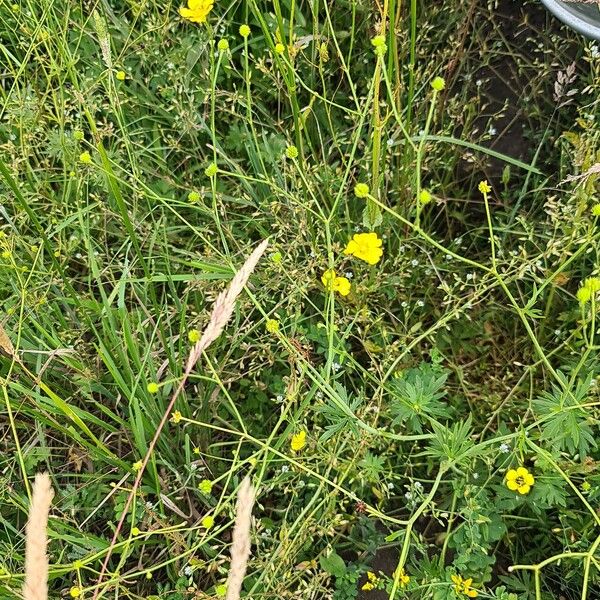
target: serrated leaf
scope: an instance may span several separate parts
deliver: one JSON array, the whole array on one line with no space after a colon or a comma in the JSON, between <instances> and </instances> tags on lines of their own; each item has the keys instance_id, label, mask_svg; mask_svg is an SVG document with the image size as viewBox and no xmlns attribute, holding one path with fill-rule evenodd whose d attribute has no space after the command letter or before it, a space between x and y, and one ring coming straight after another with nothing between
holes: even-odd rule
<instances>
[{"instance_id":1,"label":"serrated leaf","mask_svg":"<svg viewBox=\"0 0 600 600\"><path fill-rule=\"evenodd\" d=\"M363 210L363 223L364 227L371 230L377 227L382 224L383 219L381 211L378 205L371 200L367 200L365 207Z\"/></svg>"}]
</instances>

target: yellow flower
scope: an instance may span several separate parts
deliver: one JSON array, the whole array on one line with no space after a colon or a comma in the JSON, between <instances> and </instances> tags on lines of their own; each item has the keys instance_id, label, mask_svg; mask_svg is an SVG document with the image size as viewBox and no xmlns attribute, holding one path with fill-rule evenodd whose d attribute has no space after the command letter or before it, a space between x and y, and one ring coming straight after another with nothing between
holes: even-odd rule
<instances>
[{"instance_id":1,"label":"yellow flower","mask_svg":"<svg viewBox=\"0 0 600 600\"><path fill-rule=\"evenodd\" d=\"M276 43L275 48L275 52L280 55L284 53L285 52L285 48L284 44L280 43Z\"/></svg>"},{"instance_id":2,"label":"yellow flower","mask_svg":"<svg viewBox=\"0 0 600 600\"><path fill-rule=\"evenodd\" d=\"M323 284L328 291L338 292L341 296L346 296L350 293L351 285L349 280L345 277L338 277L334 269L329 269L323 273L321 280Z\"/></svg>"},{"instance_id":3,"label":"yellow flower","mask_svg":"<svg viewBox=\"0 0 600 600\"><path fill-rule=\"evenodd\" d=\"M74 586L70 589L69 593L72 598L78 598L81 594L81 590L78 586Z\"/></svg>"},{"instance_id":4,"label":"yellow flower","mask_svg":"<svg viewBox=\"0 0 600 600\"><path fill-rule=\"evenodd\" d=\"M171 417L172 422L175 424L177 424L181 422L182 416L181 412L179 410L175 410L172 414Z\"/></svg>"},{"instance_id":5,"label":"yellow flower","mask_svg":"<svg viewBox=\"0 0 600 600\"><path fill-rule=\"evenodd\" d=\"M400 568L397 574L399 583L402 588L406 586L410 581L410 577L406 574L403 567L400 567Z\"/></svg>"},{"instance_id":6,"label":"yellow flower","mask_svg":"<svg viewBox=\"0 0 600 600\"><path fill-rule=\"evenodd\" d=\"M250 35L251 31L250 27L246 24L242 24L239 29L239 33L243 38L247 38Z\"/></svg>"},{"instance_id":7,"label":"yellow flower","mask_svg":"<svg viewBox=\"0 0 600 600\"><path fill-rule=\"evenodd\" d=\"M422 205L428 204L432 200L432 196L430 192L428 190L424 189L422 190L421 190L418 197L419 201Z\"/></svg>"},{"instance_id":8,"label":"yellow flower","mask_svg":"<svg viewBox=\"0 0 600 600\"><path fill-rule=\"evenodd\" d=\"M201 520L201 526L208 530L209 529L214 525L214 519L212 516L208 515Z\"/></svg>"},{"instance_id":9,"label":"yellow flower","mask_svg":"<svg viewBox=\"0 0 600 600\"><path fill-rule=\"evenodd\" d=\"M116 72L116 77L119 81L123 81L126 79L126 75L125 71L121 70L120 70Z\"/></svg>"},{"instance_id":10,"label":"yellow flower","mask_svg":"<svg viewBox=\"0 0 600 600\"><path fill-rule=\"evenodd\" d=\"M147 384L147 390L150 394L154 394L158 393L159 389L159 385L155 382L151 382Z\"/></svg>"},{"instance_id":11,"label":"yellow flower","mask_svg":"<svg viewBox=\"0 0 600 600\"><path fill-rule=\"evenodd\" d=\"M478 190L483 194L487 194L487 193L491 192L492 189L487 180L484 180L480 182L478 186Z\"/></svg>"},{"instance_id":12,"label":"yellow flower","mask_svg":"<svg viewBox=\"0 0 600 600\"><path fill-rule=\"evenodd\" d=\"M367 198L370 192L369 187L367 184L363 183L357 183L354 189L354 191L355 195L359 198Z\"/></svg>"},{"instance_id":13,"label":"yellow flower","mask_svg":"<svg viewBox=\"0 0 600 600\"><path fill-rule=\"evenodd\" d=\"M223 38L221 39L220 39L217 45L218 50L221 52L226 52L229 48L229 43L227 39Z\"/></svg>"},{"instance_id":14,"label":"yellow flower","mask_svg":"<svg viewBox=\"0 0 600 600\"><path fill-rule=\"evenodd\" d=\"M133 471L138 472L142 469L143 463L140 459L139 461L136 461L132 466Z\"/></svg>"},{"instance_id":15,"label":"yellow flower","mask_svg":"<svg viewBox=\"0 0 600 600\"><path fill-rule=\"evenodd\" d=\"M306 444L306 431L302 430L297 433L293 435L291 441L290 445L292 450L296 452L304 448Z\"/></svg>"},{"instance_id":16,"label":"yellow flower","mask_svg":"<svg viewBox=\"0 0 600 600\"><path fill-rule=\"evenodd\" d=\"M592 293L590 289L589 288L584 286L579 289L576 294L577 298L581 304L584 304L590 301Z\"/></svg>"},{"instance_id":17,"label":"yellow flower","mask_svg":"<svg viewBox=\"0 0 600 600\"><path fill-rule=\"evenodd\" d=\"M213 0L188 0L188 8L182 7L179 10L180 15L184 18L195 23L204 23L213 6Z\"/></svg>"},{"instance_id":18,"label":"yellow flower","mask_svg":"<svg viewBox=\"0 0 600 600\"><path fill-rule=\"evenodd\" d=\"M81 153L79 159L81 163L86 164L91 164L92 162L92 158L89 152L85 151L86 152Z\"/></svg>"},{"instance_id":19,"label":"yellow flower","mask_svg":"<svg viewBox=\"0 0 600 600\"><path fill-rule=\"evenodd\" d=\"M200 337L200 333L199 330L195 329L190 329L188 332L188 338L189 342L194 344L199 341Z\"/></svg>"},{"instance_id":20,"label":"yellow flower","mask_svg":"<svg viewBox=\"0 0 600 600\"><path fill-rule=\"evenodd\" d=\"M470 598L474 598L478 596L478 592L471 587L472 583L472 578L464 579L459 575L452 575L451 578L454 584L454 589L457 594L463 594Z\"/></svg>"},{"instance_id":21,"label":"yellow flower","mask_svg":"<svg viewBox=\"0 0 600 600\"><path fill-rule=\"evenodd\" d=\"M377 585L379 581L379 579L376 574L370 571L366 573L368 581L360 588L365 591L370 591L374 589Z\"/></svg>"},{"instance_id":22,"label":"yellow flower","mask_svg":"<svg viewBox=\"0 0 600 600\"><path fill-rule=\"evenodd\" d=\"M375 265L381 258L383 254L382 245L382 241L375 232L355 234L348 243L344 251L345 255L353 255L371 265Z\"/></svg>"},{"instance_id":23,"label":"yellow flower","mask_svg":"<svg viewBox=\"0 0 600 600\"><path fill-rule=\"evenodd\" d=\"M212 481L211 481L207 479L203 479L198 485L198 489L204 493L209 495L212 491L213 485Z\"/></svg>"},{"instance_id":24,"label":"yellow flower","mask_svg":"<svg viewBox=\"0 0 600 600\"><path fill-rule=\"evenodd\" d=\"M275 319L268 319L266 323L266 328L269 333L275 333L279 331L279 327L280 325L279 321Z\"/></svg>"},{"instance_id":25,"label":"yellow flower","mask_svg":"<svg viewBox=\"0 0 600 600\"><path fill-rule=\"evenodd\" d=\"M361 589L365 591L370 591L374 589L375 588L374 584L370 582L366 582L362 587Z\"/></svg>"},{"instance_id":26,"label":"yellow flower","mask_svg":"<svg viewBox=\"0 0 600 600\"><path fill-rule=\"evenodd\" d=\"M442 77L438 76L432 80L431 85L434 90L438 92L442 91L445 87L445 81Z\"/></svg>"},{"instance_id":27,"label":"yellow flower","mask_svg":"<svg viewBox=\"0 0 600 600\"><path fill-rule=\"evenodd\" d=\"M591 292L594 293L600 291L600 278L598 277L589 277L591 278L587 278L584 282L584 286L590 289Z\"/></svg>"},{"instance_id":28,"label":"yellow flower","mask_svg":"<svg viewBox=\"0 0 600 600\"><path fill-rule=\"evenodd\" d=\"M592 215L595 216L600 216L600 203L599 203L592 206Z\"/></svg>"},{"instance_id":29,"label":"yellow flower","mask_svg":"<svg viewBox=\"0 0 600 600\"><path fill-rule=\"evenodd\" d=\"M525 467L521 466L516 469L510 469L506 475L506 484L509 490L518 492L523 495L528 494L535 482L533 475Z\"/></svg>"}]
</instances>

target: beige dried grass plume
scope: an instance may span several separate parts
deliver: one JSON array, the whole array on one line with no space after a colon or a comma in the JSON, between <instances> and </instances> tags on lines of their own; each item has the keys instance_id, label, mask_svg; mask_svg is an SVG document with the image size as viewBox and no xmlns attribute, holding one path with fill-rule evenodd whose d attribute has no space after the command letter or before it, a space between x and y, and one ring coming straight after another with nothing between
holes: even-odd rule
<instances>
[{"instance_id":1,"label":"beige dried grass plume","mask_svg":"<svg viewBox=\"0 0 600 600\"><path fill-rule=\"evenodd\" d=\"M29 511L29 517L26 530L25 580L23 590L24 600L47 600L48 593L47 580L48 582L47 531L48 516L54 494L48 473L36 474L32 492L32 499Z\"/></svg>"},{"instance_id":2,"label":"beige dried grass plume","mask_svg":"<svg viewBox=\"0 0 600 600\"><path fill-rule=\"evenodd\" d=\"M247 476L243 481L239 490L236 511L236 516L231 549L231 562L227 585L227 593L226 600L238 600L246 570L251 548L250 532L252 509L255 497L255 491L250 482L250 480Z\"/></svg>"}]
</instances>

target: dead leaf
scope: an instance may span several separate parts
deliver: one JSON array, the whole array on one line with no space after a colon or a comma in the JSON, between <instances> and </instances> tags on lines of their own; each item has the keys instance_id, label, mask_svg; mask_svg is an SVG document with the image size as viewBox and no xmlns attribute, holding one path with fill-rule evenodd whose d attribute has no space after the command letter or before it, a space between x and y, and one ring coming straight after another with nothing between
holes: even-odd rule
<instances>
[{"instance_id":1,"label":"dead leaf","mask_svg":"<svg viewBox=\"0 0 600 600\"><path fill-rule=\"evenodd\" d=\"M2 325L0 323L0 352L5 354L12 358L15 357L15 350L13 345Z\"/></svg>"}]
</instances>

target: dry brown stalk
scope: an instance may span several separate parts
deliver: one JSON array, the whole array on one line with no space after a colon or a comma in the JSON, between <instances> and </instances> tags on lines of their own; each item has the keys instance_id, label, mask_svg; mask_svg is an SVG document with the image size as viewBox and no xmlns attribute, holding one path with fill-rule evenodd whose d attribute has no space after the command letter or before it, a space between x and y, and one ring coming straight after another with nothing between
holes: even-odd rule
<instances>
[{"instance_id":1,"label":"dry brown stalk","mask_svg":"<svg viewBox=\"0 0 600 600\"><path fill-rule=\"evenodd\" d=\"M246 570L251 548L250 532L251 524L252 509L255 497L255 491L250 482L250 480L247 476L243 481L239 489L236 511L236 515L231 548L231 562L227 585L227 591L226 600L238 600Z\"/></svg>"},{"instance_id":2,"label":"dry brown stalk","mask_svg":"<svg viewBox=\"0 0 600 600\"><path fill-rule=\"evenodd\" d=\"M268 244L268 240L263 240L251 254L233 278L228 288L218 296L213 306L211 318L200 339L191 351L187 361L184 373L177 387L174 392L152 439L130 492L103 562L92 600L96 600L100 592L102 580L106 571L111 556L131 505L139 487L143 474L161 433L186 382L194 366L203 352L221 333L232 315L237 297L242 291Z\"/></svg>"},{"instance_id":3,"label":"dry brown stalk","mask_svg":"<svg viewBox=\"0 0 600 600\"><path fill-rule=\"evenodd\" d=\"M48 590L47 583L48 579L47 536L47 529L48 517L54 493L52 489L50 479L47 473L36 475L32 490L32 497L26 531L25 579L23 590L24 600L47 600Z\"/></svg>"}]
</instances>

